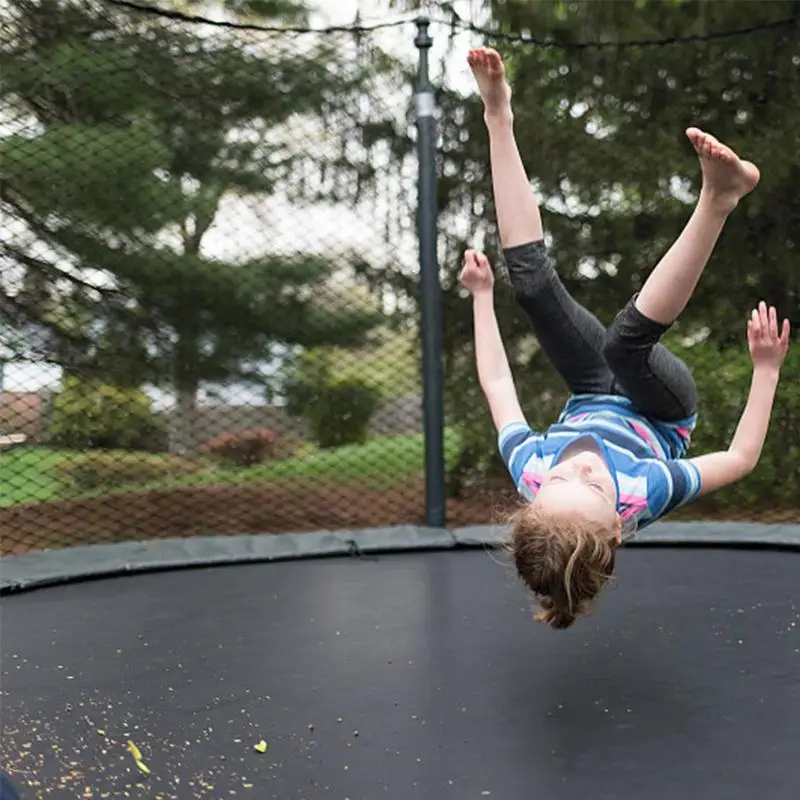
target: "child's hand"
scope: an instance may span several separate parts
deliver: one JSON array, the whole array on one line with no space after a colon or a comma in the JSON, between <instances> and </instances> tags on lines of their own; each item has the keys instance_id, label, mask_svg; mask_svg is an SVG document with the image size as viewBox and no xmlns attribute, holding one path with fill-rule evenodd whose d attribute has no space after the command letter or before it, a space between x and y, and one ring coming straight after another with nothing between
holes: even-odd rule
<instances>
[{"instance_id":1,"label":"child's hand","mask_svg":"<svg viewBox=\"0 0 800 800\"><path fill-rule=\"evenodd\" d=\"M483 292L491 291L494 283L494 278L490 264L486 256L473 250L466 250L464 257L464 264L459 276L460 283L474 295Z\"/></svg>"},{"instance_id":2,"label":"child's hand","mask_svg":"<svg viewBox=\"0 0 800 800\"><path fill-rule=\"evenodd\" d=\"M784 319L781 332L778 327L777 312L774 307L767 308L766 303L761 302L758 309L753 310L751 318L748 322L748 341L751 358L755 367L767 367L780 368L788 352L790 332L790 322Z\"/></svg>"}]
</instances>

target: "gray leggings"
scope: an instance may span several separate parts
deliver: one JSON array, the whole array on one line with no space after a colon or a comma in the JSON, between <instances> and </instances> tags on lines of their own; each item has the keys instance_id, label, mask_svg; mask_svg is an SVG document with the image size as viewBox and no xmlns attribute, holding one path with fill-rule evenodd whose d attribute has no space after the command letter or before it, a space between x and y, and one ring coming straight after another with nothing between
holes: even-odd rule
<instances>
[{"instance_id":1,"label":"gray leggings","mask_svg":"<svg viewBox=\"0 0 800 800\"><path fill-rule=\"evenodd\" d=\"M573 394L616 394L629 398L641 413L654 419L666 421L682 420L696 413L698 400L695 382L687 365L658 341L670 326L651 321L636 309L633 297L607 329L595 316L571 297L556 273L543 241L537 241L503 250L516 299L527 315L542 348Z\"/></svg>"}]
</instances>

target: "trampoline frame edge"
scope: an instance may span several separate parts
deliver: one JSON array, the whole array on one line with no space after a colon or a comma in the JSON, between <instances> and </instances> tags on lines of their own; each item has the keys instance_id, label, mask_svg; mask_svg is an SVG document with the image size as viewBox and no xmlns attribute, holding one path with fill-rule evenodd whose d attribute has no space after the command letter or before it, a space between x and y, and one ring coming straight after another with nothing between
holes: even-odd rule
<instances>
[{"instance_id":1,"label":"trampoline frame edge","mask_svg":"<svg viewBox=\"0 0 800 800\"><path fill-rule=\"evenodd\" d=\"M0 596L61 584L148 572L254 563L264 563L311 558L362 556L435 550L487 548L501 546L506 539L506 526L480 525L449 529L405 525L356 530L194 537L92 545L0 557ZM715 547L800 549L800 525L721 522L709 523L663 523L655 524L630 542L625 547Z\"/></svg>"}]
</instances>

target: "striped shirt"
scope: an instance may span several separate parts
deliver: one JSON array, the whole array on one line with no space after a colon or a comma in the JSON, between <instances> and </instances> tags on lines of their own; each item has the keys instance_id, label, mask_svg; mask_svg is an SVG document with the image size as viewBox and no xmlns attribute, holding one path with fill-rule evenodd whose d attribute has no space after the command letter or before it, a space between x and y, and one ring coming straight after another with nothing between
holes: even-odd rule
<instances>
[{"instance_id":1,"label":"striped shirt","mask_svg":"<svg viewBox=\"0 0 800 800\"><path fill-rule=\"evenodd\" d=\"M535 433L523 422L510 423L499 432L499 450L520 494L529 501L536 497L544 476L558 461L565 448L577 440L589 437L598 445L614 481L617 492L617 510L626 526L643 529L659 518L697 497L701 485L700 472L691 462L683 458L689 446L698 415L676 422L657 421L642 415L627 398L609 395L576 395L571 397L555 424L544 434Z\"/></svg>"}]
</instances>

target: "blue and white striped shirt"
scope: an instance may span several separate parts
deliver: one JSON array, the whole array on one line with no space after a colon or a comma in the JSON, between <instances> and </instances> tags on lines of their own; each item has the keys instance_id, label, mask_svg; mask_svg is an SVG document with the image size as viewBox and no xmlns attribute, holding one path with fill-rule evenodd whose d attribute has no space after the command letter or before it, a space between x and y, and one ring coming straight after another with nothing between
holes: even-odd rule
<instances>
[{"instance_id":1,"label":"blue and white striped shirt","mask_svg":"<svg viewBox=\"0 0 800 800\"><path fill-rule=\"evenodd\" d=\"M555 424L544 434L534 433L526 423L516 422L505 426L499 433L500 452L520 494L530 502L538 492L544 476L558 461L564 448L578 439L590 437L596 442L608 466L617 490L617 509L624 523L641 529L698 496L701 484L699 469L685 458L698 416L675 422L656 421L641 414L627 398L609 395L576 395L571 397Z\"/></svg>"}]
</instances>

